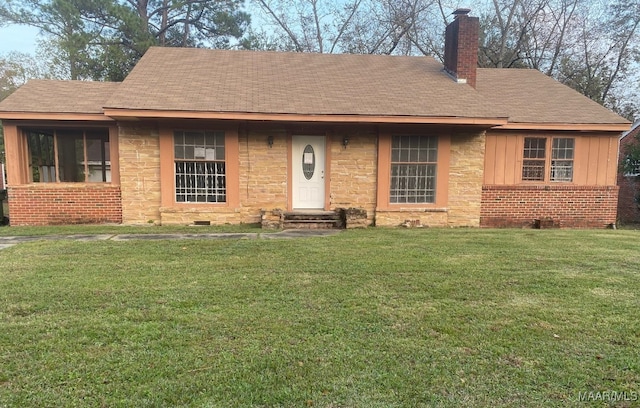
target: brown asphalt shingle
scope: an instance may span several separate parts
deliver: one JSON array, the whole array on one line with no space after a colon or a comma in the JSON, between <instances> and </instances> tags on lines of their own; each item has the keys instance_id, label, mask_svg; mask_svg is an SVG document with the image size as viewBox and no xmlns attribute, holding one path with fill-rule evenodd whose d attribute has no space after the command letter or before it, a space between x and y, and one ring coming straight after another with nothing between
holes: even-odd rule
<instances>
[{"instance_id":1,"label":"brown asphalt shingle","mask_svg":"<svg viewBox=\"0 0 640 408\"><path fill-rule=\"evenodd\" d=\"M151 48L124 81L122 87L106 104L107 108L256 113L417 116L476 117L499 117L500 113L485 103L478 93L471 87L456 83L442 71L442 65L429 57L413 57L366 55L261 52L173 48Z\"/></svg>"},{"instance_id":2,"label":"brown asphalt shingle","mask_svg":"<svg viewBox=\"0 0 640 408\"><path fill-rule=\"evenodd\" d=\"M533 69L479 69L477 76L477 88L486 100L506 115L511 123L561 123L584 124L615 124L629 123L625 119L605 108L576 91Z\"/></svg>"},{"instance_id":3,"label":"brown asphalt shingle","mask_svg":"<svg viewBox=\"0 0 640 408\"><path fill-rule=\"evenodd\" d=\"M123 83L108 83L73 81L31 81L0 103L1 112L102 113L102 108L229 113L389 116L410 117L506 118L512 123L623 124L627 121L573 90L535 70L517 69L478 69L477 90L466 84L459 84L443 72L442 65L430 57L418 57L338 54L288 53L151 47Z\"/></svg>"},{"instance_id":4,"label":"brown asphalt shingle","mask_svg":"<svg viewBox=\"0 0 640 408\"><path fill-rule=\"evenodd\" d=\"M120 83L108 82L76 81L36 80L31 80L0 103L0 111L13 112L46 113L102 113L105 102L115 91Z\"/></svg>"}]
</instances>

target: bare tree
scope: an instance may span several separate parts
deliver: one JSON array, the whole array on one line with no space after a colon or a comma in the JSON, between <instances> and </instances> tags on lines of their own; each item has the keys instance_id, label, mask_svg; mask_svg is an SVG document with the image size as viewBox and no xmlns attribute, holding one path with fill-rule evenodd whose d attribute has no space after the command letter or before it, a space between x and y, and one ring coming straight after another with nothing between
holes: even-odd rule
<instances>
[{"instance_id":1,"label":"bare tree","mask_svg":"<svg viewBox=\"0 0 640 408\"><path fill-rule=\"evenodd\" d=\"M558 79L596 101L609 107L631 118L637 114L639 106L630 106L626 99L638 100L639 87L638 74L638 67L640 52L640 4L630 0L622 0L609 5L602 5L601 14L592 13L580 15L580 28L576 31L575 42L567 45L559 63L557 71L551 73Z\"/></svg>"},{"instance_id":2,"label":"bare tree","mask_svg":"<svg viewBox=\"0 0 640 408\"><path fill-rule=\"evenodd\" d=\"M432 21L437 9L439 2L427 0L350 0L344 3L338 3L327 0L254 0L262 12L262 18L268 22L282 43L281 49L287 49L302 52L322 52L333 53L338 52L380 54L406 54L431 52L431 47L423 45L434 42L421 36L422 28L428 26L427 21Z\"/></svg>"}]
</instances>

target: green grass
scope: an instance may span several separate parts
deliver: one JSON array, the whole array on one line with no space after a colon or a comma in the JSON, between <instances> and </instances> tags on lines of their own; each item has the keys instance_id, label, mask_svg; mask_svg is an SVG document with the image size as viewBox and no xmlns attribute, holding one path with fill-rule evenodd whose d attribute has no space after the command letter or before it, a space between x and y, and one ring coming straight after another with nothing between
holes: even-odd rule
<instances>
[{"instance_id":1,"label":"green grass","mask_svg":"<svg viewBox=\"0 0 640 408\"><path fill-rule=\"evenodd\" d=\"M441 229L402 230L380 228L345 232L333 237L281 240L157 241L101 242L44 241L25 243L0 251L0 407L309 407L462 407L604 406L607 402L578 402L579 393L613 391L632 397L640 391L640 318L640 231L612 231ZM638 401L618 401L614 406L633 406Z\"/></svg>"}]
</instances>

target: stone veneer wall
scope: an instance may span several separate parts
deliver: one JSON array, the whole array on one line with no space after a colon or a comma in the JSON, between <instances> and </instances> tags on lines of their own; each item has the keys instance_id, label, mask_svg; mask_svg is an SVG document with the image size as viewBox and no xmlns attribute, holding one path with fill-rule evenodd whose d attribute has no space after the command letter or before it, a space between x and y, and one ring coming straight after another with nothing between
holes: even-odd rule
<instances>
[{"instance_id":1,"label":"stone veneer wall","mask_svg":"<svg viewBox=\"0 0 640 408\"><path fill-rule=\"evenodd\" d=\"M261 223L261 209L271 210L276 209L287 210L287 179L288 169L287 165L288 143L287 135L283 130L279 131L241 131L239 135L239 160L240 164L239 179L239 186L240 210L238 222L253 223ZM268 136L273 136L273 145L269 148L268 141Z\"/></svg>"},{"instance_id":2,"label":"stone veneer wall","mask_svg":"<svg viewBox=\"0 0 640 408\"><path fill-rule=\"evenodd\" d=\"M376 226L397 226L401 225L424 226L479 226L482 193L485 141L485 132L481 133L453 133L451 136L448 185L448 198L446 207L410 210L392 210L376 211Z\"/></svg>"},{"instance_id":3,"label":"stone veneer wall","mask_svg":"<svg viewBox=\"0 0 640 408\"><path fill-rule=\"evenodd\" d=\"M480 225L480 220L482 201L482 189L484 173L485 133L461 133L452 135L449 175L449 185L448 226L471 226L476 227Z\"/></svg>"},{"instance_id":4,"label":"stone veneer wall","mask_svg":"<svg viewBox=\"0 0 640 408\"><path fill-rule=\"evenodd\" d=\"M119 127L119 159L121 183L122 205L122 223L129 224L156 223L160 221L160 172L159 135L157 126L151 125L121 123Z\"/></svg>"},{"instance_id":5,"label":"stone veneer wall","mask_svg":"<svg viewBox=\"0 0 640 408\"><path fill-rule=\"evenodd\" d=\"M120 128L120 166L122 197L122 223L134 224L139 223L190 224L196 221L208 221L213 224L232 223L257 223L261 221L262 210L287 209L288 199L287 134L283 131L255 131L239 130L239 204L238 208L206 206L183 206L161 207L159 138L157 126L148 125L122 124ZM367 212L366 224L387 225L402 225L408 220L417 220L421 225L436 226L479 226L484 144L484 134L453 134L451 140L448 199L448 207L425 210L394 210L376 211L377 177L377 133L373 131L346 128L336 132L326 139L330 150L330 209L345 208L363 209ZM268 136L274 136L273 146L268 147ZM350 139L346 149L342 142L345 135Z\"/></svg>"},{"instance_id":6,"label":"stone veneer wall","mask_svg":"<svg viewBox=\"0 0 640 408\"><path fill-rule=\"evenodd\" d=\"M360 224L369 225L374 221L376 202L377 186L377 134L373 131L353 131L343 130L334 133L330 140L331 158L331 176L330 209L334 210L340 208L356 208L365 210L367 214L366 221ZM349 142L347 146L343 146L344 137L349 137Z\"/></svg>"},{"instance_id":7,"label":"stone veneer wall","mask_svg":"<svg viewBox=\"0 0 640 408\"><path fill-rule=\"evenodd\" d=\"M122 223L122 214L120 188L114 185L97 183L89 184L44 183L10 187L8 191L8 197L10 221L11 226L83 224Z\"/></svg>"},{"instance_id":8,"label":"stone veneer wall","mask_svg":"<svg viewBox=\"0 0 640 408\"><path fill-rule=\"evenodd\" d=\"M446 209L424 210L406 210L380 210L376 211L375 226L389 226L394 227L407 225L416 226L442 227L447 225L448 215Z\"/></svg>"},{"instance_id":9,"label":"stone veneer wall","mask_svg":"<svg viewBox=\"0 0 640 408\"><path fill-rule=\"evenodd\" d=\"M481 214L481 227L533 227L536 220L541 220L544 224L559 227L582 228L603 228L615 222L618 193L618 186L564 186L560 185L532 186L521 185L517 186L483 186L483 204Z\"/></svg>"},{"instance_id":10,"label":"stone veneer wall","mask_svg":"<svg viewBox=\"0 0 640 408\"><path fill-rule=\"evenodd\" d=\"M283 130L269 131L249 131L242 129L239 133L239 206L235 207L210 205L184 205L160 208L161 214L161 223L166 224L190 224L196 221L203 221L215 224L261 223L262 210L287 209L287 135ZM274 143L270 148L267 142L269 136L274 136Z\"/></svg>"}]
</instances>

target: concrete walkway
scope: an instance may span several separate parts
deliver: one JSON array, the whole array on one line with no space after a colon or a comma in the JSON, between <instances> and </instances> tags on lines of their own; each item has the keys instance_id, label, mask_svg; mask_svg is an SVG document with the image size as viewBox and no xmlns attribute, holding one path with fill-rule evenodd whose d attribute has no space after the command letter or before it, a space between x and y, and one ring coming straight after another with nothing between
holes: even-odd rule
<instances>
[{"instance_id":1,"label":"concrete walkway","mask_svg":"<svg viewBox=\"0 0 640 408\"><path fill-rule=\"evenodd\" d=\"M116 241L145 240L185 240L208 239L285 239L313 237L324 237L338 234L340 230L329 230L286 230L274 233L217 233L195 234L179 233L171 234L109 234L87 235L55 235L33 236L0 236L0 250L22 243L43 240L64 240L87 241L103 241L107 240Z\"/></svg>"}]
</instances>

